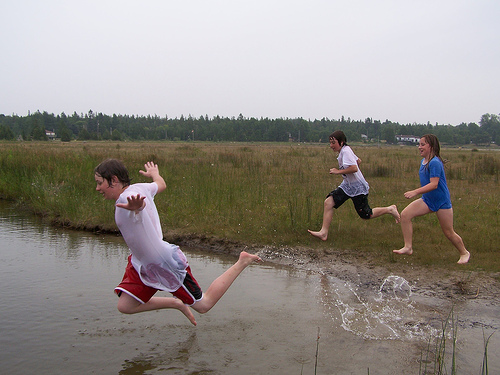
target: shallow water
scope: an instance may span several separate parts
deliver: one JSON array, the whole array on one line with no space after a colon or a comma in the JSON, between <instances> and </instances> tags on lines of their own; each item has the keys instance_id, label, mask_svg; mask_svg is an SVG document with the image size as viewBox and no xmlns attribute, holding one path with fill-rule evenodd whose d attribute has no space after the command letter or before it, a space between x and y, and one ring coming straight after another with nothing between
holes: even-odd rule
<instances>
[{"instance_id":1,"label":"shallow water","mask_svg":"<svg viewBox=\"0 0 500 375\"><path fill-rule=\"evenodd\" d=\"M429 339L439 335L442 321L450 310L449 302L414 295L408 282L397 275L389 276L381 286L370 293L320 272L306 271L266 263L248 267L218 304L206 315L195 314L199 326L193 327L179 312L165 310L129 316L118 313L113 288L122 278L128 250L120 237L96 235L48 227L0 202L0 281L1 285L0 328L0 360L2 373L13 374L314 374L338 374L368 374L399 374L418 374L420 356ZM479 374L484 349L482 336L499 330L497 308L474 300L454 306L454 311L460 316L457 364L459 374ZM195 249L184 249L195 275L203 289L234 262L234 258L204 253ZM499 338L497 333L490 338L488 363L490 374L500 373Z\"/></svg>"}]
</instances>

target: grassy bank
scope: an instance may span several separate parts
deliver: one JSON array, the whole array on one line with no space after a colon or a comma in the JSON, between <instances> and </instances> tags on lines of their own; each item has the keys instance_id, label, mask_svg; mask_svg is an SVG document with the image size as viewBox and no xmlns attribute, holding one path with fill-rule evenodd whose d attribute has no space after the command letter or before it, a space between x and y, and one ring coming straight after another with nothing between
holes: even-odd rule
<instances>
[{"instance_id":1,"label":"grassy bank","mask_svg":"<svg viewBox=\"0 0 500 375\"><path fill-rule=\"evenodd\" d=\"M444 265L451 268L458 259L458 253L443 235L434 214L414 220L414 255L410 257L395 257L390 250L403 246L400 228L389 215L366 222L359 218L349 202L335 212L330 237L325 243L308 235L307 229L320 229L324 196L341 182L341 178L328 175L328 169L337 165L336 157L327 145L182 143L44 142L20 143L0 143L0 197L14 200L55 222L76 228L114 230L113 202L105 201L95 192L93 168L106 157L120 158L127 165L134 182L146 181L138 172L149 159L157 162L168 186L167 191L156 198L164 230L182 235L204 235L258 245L303 246L323 251L342 249L366 252L380 257L383 262ZM442 156L450 161L446 167L454 208L456 229L473 255L472 262L462 269L500 270L499 244L500 191L499 186L500 152L465 149L443 149ZM372 207L394 204L401 210L410 202L403 197L404 192L419 186L418 169L420 159L416 147L368 147L353 145L354 150L362 160L361 168L370 185L370 203Z\"/></svg>"}]
</instances>

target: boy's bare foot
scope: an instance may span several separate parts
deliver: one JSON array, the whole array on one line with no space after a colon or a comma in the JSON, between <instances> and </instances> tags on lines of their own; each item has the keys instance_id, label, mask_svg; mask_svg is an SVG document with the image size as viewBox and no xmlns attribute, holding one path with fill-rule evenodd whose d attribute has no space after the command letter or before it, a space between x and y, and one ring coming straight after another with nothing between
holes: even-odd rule
<instances>
[{"instance_id":1,"label":"boy's bare foot","mask_svg":"<svg viewBox=\"0 0 500 375\"><path fill-rule=\"evenodd\" d=\"M324 241L326 241L328 236L328 234L321 231L314 231L308 230L309 233L315 237L316 237Z\"/></svg>"},{"instance_id":2,"label":"boy's bare foot","mask_svg":"<svg viewBox=\"0 0 500 375\"><path fill-rule=\"evenodd\" d=\"M390 206L389 207L390 213L395 219L397 224L398 222L399 224L401 217L400 219L400 215L397 209L397 207L396 205L392 205Z\"/></svg>"},{"instance_id":3,"label":"boy's bare foot","mask_svg":"<svg viewBox=\"0 0 500 375\"><path fill-rule=\"evenodd\" d=\"M180 300L177 300L179 304L176 308L184 314L195 327L197 324L197 323L193 314L189 306L185 304Z\"/></svg>"},{"instance_id":4,"label":"boy's bare foot","mask_svg":"<svg viewBox=\"0 0 500 375\"><path fill-rule=\"evenodd\" d=\"M253 262L262 262L262 260L258 255L247 253L249 252L243 251L242 251L239 256L239 258L238 262L239 262L243 263L243 265L247 266L251 264Z\"/></svg>"},{"instance_id":5,"label":"boy's bare foot","mask_svg":"<svg viewBox=\"0 0 500 375\"><path fill-rule=\"evenodd\" d=\"M461 264L465 264L469 261L470 257L470 252L466 251L466 254L461 255L459 261L456 263Z\"/></svg>"},{"instance_id":6,"label":"boy's bare foot","mask_svg":"<svg viewBox=\"0 0 500 375\"><path fill-rule=\"evenodd\" d=\"M411 255L413 252L412 248L404 247L398 250L393 250L394 253L401 254Z\"/></svg>"}]
</instances>

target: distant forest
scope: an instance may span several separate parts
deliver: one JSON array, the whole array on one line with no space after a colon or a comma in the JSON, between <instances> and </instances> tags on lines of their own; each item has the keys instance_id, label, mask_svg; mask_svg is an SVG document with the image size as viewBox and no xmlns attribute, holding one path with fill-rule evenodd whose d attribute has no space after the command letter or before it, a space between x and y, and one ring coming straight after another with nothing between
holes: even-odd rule
<instances>
[{"instance_id":1,"label":"distant forest","mask_svg":"<svg viewBox=\"0 0 500 375\"><path fill-rule=\"evenodd\" d=\"M500 144L500 117L495 114L485 114L481 116L479 123L462 123L457 125L421 124L399 124L387 120L383 122L367 118L363 121L342 118L338 120L325 118L318 120L308 120L301 118L279 118L275 119L263 118L247 118L240 114L238 117L187 117L173 118L153 116L108 115L91 111L85 114L74 113L69 116L64 113L57 115L39 111L23 116L0 114L0 139L9 140L40 140L59 139L64 142L75 140L85 140L144 141L149 140L235 142L328 142L328 136L335 130L343 130L349 141L356 141L397 143L397 135L410 135L418 137L427 133L434 133L444 144L457 145L473 144L478 145Z\"/></svg>"}]
</instances>

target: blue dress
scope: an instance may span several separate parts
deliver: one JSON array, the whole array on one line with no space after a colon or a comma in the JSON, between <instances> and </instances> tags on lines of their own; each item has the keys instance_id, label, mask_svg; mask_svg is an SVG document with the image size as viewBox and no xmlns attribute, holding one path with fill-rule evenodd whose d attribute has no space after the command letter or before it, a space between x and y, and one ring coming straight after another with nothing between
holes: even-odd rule
<instances>
[{"instance_id":1,"label":"blue dress","mask_svg":"<svg viewBox=\"0 0 500 375\"><path fill-rule=\"evenodd\" d=\"M441 209L448 209L452 208L450 194L447 185L443 163L438 157L434 157L426 164L424 164L424 160L422 160L419 172L421 186L424 186L430 183L430 178L434 177L438 177L439 179L438 185L436 189L422 195L422 199L427 205L431 211L435 212Z\"/></svg>"}]
</instances>

